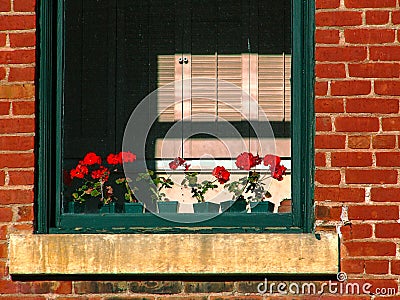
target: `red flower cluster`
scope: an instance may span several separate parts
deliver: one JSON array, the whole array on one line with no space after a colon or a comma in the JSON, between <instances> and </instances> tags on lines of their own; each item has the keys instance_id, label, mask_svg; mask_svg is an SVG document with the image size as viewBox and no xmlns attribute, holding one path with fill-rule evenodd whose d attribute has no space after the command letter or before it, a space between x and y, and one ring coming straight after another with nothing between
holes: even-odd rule
<instances>
[{"instance_id":1,"label":"red flower cluster","mask_svg":"<svg viewBox=\"0 0 400 300\"><path fill-rule=\"evenodd\" d=\"M109 154L107 157L107 163L111 165L115 165L124 163L125 162L134 162L136 159L136 155L130 152L121 152L117 154Z\"/></svg>"},{"instance_id":2,"label":"red flower cluster","mask_svg":"<svg viewBox=\"0 0 400 300\"><path fill-rule=\"evenodd\" d=\"M104 182L108 181L108 179L110 172L106 167L102 166L100 166L100 168L96 170L92 171L91 176L94 179L99 179Z\"/></svg>"},{"instance_id":3,"label":"red flower cluster","mask_svg":"<svg viewBox=\"0 0 400 300\"><path fill-rule=\"evenodd\" d=\"M252 153L248 152L242 152L237 158L235 163L238 168L244 170L249 170L254 167L258 165L262 162L262 158L259 157L259 155L254 156Z\"/></svg>"},{"instance_id":4,"label":"red flower cluster","mask_svg":"<svg viewBox=\"0 0 400 300\"><path fill-rule=\"evenodd\" d=\"M280 164L281 160L279 156L269 154L264 157L264 165L269 167L271 171L272 175L273 178L279 181L282 181L283 179L283 174L284 176L287 169L287 168L281 165Z\"/></svg>"},{"instance_id":5,"label":"red flower cluster","mask_svg":"<svg viewBox=\"0 0 400 300\"><path fill-rule=\"evenodd\" d=\"M101 164L101 157L97 155L97 154L93 152L90 152L86 154L81 164L88 166L88 165Z\"/></svg>"},{"instance_id":6,"label":"red flower cluster","mask_svg":"<svg viewBox=\"0 0 400 300\"><path fill-rule=\"evenodd\" d=\"M80 179L84 178L84 176L88 174L88 169L85 165L79 164L78 164L74 170L73 168L70 172L71 179L76 178L80 178Z\"/></svg>"},{"instance_id":7,"label":"red flower cluster","mask_svg":"<svg viewBox=\"0 0 400 300\"><path fill-rule=\"evenodd\" d=\"M185 160L180 157L176 157L174 160L169 163L169 165L170 169L175 170L180 166L183 166L185 169L186 172L189 168L190 166L191 165L186 163L186 160Z\"/></svg>"},{"instance_id":8,"label":"red flower cluster","mask_svg":"<svg viewBox=\"0 0 400 300\"><path fill-rule=\"evenodd\" d=\"M92 166L96 164L101 165L102 161L101 157L97 155L97 154L93 152L88 152L85 156L82 161L80 161L78 165L73 169L70 172L71 179L78 178L83 180L84 176L89 174L89 170L88 166ZM121 152L118 154L109 154L107 157L107 163L111 165L121 164L124 162L132 162L136 160L136 155L130 152ZM108 180L110 172L106 167L100 166L98 169L91 171L91 177L94 179L99 179L104 182Z\"/></svg>"},{"instance_id":9,"label":"red flower cluster","mask_svg":"<svg viewBox=\"0 0 400 300\"><path fill-rule=\"evenodd\" d=\"M230 176L230 172L226 170L223 166L219 166L215 167L212 173L213 176L217 178L219 183L222 184L227 183L225 182L229 181Z\"/></svg>"}]
</instances>

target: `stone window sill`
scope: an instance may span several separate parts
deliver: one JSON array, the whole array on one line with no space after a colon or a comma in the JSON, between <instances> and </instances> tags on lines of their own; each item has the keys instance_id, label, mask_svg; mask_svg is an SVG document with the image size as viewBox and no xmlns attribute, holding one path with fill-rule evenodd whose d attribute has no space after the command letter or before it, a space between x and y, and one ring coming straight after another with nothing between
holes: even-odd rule
<instances>
[{"instance_id":1,"label":"stone window sill","mask_svg":"<svg viewBox=\"0 0 400 300\"><path fill-rule=\"evenodd\" d=\"M10 235L10 274L22 275L39 274L194 274L336 274L338 270L339 253L338 238L336 234L321 234L319 240L312 234L137 234L133 235L119 234L45 234L41 235Z\"/></svg>"}]
</instances>

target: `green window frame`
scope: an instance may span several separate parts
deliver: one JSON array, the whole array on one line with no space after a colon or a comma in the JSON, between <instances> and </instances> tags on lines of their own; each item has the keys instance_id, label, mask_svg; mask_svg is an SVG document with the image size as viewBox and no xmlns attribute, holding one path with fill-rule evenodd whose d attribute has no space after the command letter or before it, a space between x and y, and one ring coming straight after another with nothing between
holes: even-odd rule
<instances>
[{"instance_id":1,"label":"green window frame","mask_svg":"<svg viewBox=\"0 0 400 300\"><path fill-rule=\"evenodd\" d=\"M38 66L37 163L37 186L36 191L37 233L74 233L78 232L93 233L99 232L122 233L183 233L187 232L210 233L250 232L257 233L275 232L290 233L298 233L311 232L313 227L314 150L313 146L314 126L313 92L314 74L314 1L300 0L292 0L292 168L292 213L264 215L224 214L212 219L195 225L187 223L179 224L165 220L151 214L144 214L137 217L118 215L66 215L59 212L62 188L61 164L62 156L62 121L61 117L63 90L63 57L64 37L63 10L64 0L42 0L38 7L39 27L38 49L39 61Z\"/></svg>"}]
</instances>

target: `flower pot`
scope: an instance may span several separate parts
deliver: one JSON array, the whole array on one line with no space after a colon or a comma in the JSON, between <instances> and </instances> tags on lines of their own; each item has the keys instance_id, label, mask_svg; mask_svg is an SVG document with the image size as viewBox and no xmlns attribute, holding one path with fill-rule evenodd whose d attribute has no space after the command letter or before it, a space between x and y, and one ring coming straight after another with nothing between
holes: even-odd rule
<instances>
[{"instance_id":1,"label":"flower pot","mask_svg":"<svg viewBox=\"0 0 400 300\"><path fill-rule=\"evenodd\" d=\"M236 200L237 201L231 200L227 200L229 201L224 201L220 203L222 212L246 212L246 201Z\"/></svg>"},{"instance_id":2,"label":"flower pot","mask_svg":"<svg viewBox=\"0 0 400 300\"><path fill-rule=\"evenodd\" d=\"M219 211L220 205L216 203L210 202L198 202L200 203L195 203L193 204L194 212L197 213L218 213Z\"/></svg>"},{"instance_id":3,"label":"flower pot","mask_svg":"<svg viewBox=\"0 0 400 300\"><path fill-rule=\"evenodd\" d=\"M106 204L99 207L99 212L100 214L107 213L115 213L115 203L109 203L111 204Z\"/></svg>"},{"instance_id":4,"label":"flower pot","mask_svg":"<svg viewBox=\"0 0 400 300\"><path fill-rule=\"evenodd\" d=\"M140 202L129 202L124 204L124 212L127 213L143 213L143 204Z\"/></svg>"},{"instance_id":5,"label":"flower pot","mask_svg":"<svg viewBox=\"0 0 400 300\"><path fill-rule=\"evenodd\" d=\"M267 201L263 201L265 202L251 202L251 212L258 213L263 213L267 212L272 213L274 210L275 204L271 202Z\"/></svg>"},{"instance_id":6,"label":"flower pot","mask_svg":"<svg viewBox=\"0 0 400 300\"><path fill-rule=\"evenodd\" d=\"M158 202L158 212L161 213L178 213L179 203L178 201L164 201L162 202Z\"/></svg>"},{"instance_id":7,"label":"flower pot","mask_svg":"<svg viewBox=\"0 0 400 300\"><path fill-rule=\"evenodd\" d=\"M85 211L86 206L85 202L81 203L71 201L73 202L68 202L67 212L70 213L78 214L86 212Z\"/></svg>"}]
</instances>

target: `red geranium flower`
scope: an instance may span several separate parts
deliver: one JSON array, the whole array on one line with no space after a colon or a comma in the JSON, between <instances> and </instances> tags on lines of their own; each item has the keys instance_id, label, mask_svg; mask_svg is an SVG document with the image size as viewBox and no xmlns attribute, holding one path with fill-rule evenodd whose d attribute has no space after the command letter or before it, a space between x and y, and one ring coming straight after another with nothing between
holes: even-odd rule
<instances>
[{"instance_id":1,"label":"red geranium flower","mask_svg":"<svg viewBox=\"0 0 400 300\"><path fill-rule=\"evenodd\" d=\"M277 166L279 166L281 161L280 157L275 155L269 154L264 157L264 165L270 167L270 170L274 170Z\"/></svg>"},{"instance_id":2,"label":"red geranium flower","mask_svg":"<svg viewBox=\"0 0 400 300\"><path fill-rule=\"evenodd\" d=\"M114 165L121 164L122 164L122 153L118 153L120 154L110 154L107 156L107 160L108 164Z\"/></svg>"},{"instance_id":3,"label":"red geranium flower","mask_svg":"<svg viewBox=\"0 0 400 300\"><path fill-rule=\"evenodd\" d=\"M184 166L186 172L189 169L190 165L185 163L187 161L180 157L176 157L174 160L169 163L169 165L170 169L175 170L180 166Z\"/></svg>"},{"instance_id":4,"label":"red geranium flower","mask_svg":"<svg viewBox=\"0 0 400 300\"><path fill-rule=\"evenodd\" d=\"M126 163L127 162L134 162L136 159L136 155L129 151L127 152L122 152L119 154L117 155L121 155L122 159L122 162Z\"/></svg>"},{"instance_id":5,"label":"red geranium flower","mask_svg":"<svg viewBox=\"0 0 400 300\"><path fill-rule=\"evenodd\" d=\"M101 157L97 155L97 154L93 152L90 152L86 154L82 162L82 164L86 165L101 164Z\"/></svg>"},{"instance_id":6,"label":"red geranium flower","mask_svg":"<svg viewBox=\"0 0 400 300\"><path fill-rule=\"evenodd\" d=\"M101 167L97 170L92 171L91 176L94 179L100 179L104 182L106 182L108 179L110 173L108 169L103 166L99 166Z\"/></svg>"},{"instance_id":7,"label":"red geranium flower","mask_svg":"<svg viewBox=\"0 0 400 300\"><path fill-rule=\"evenodd\" d=\"M252 153L248 152L242 152L237 158L235 163L238 168L244 170L250 170L251 168L256 166L261 163L262 159L257 155L255 157Z\"/></svg>"},{"instance_id":8,"label":"red geranium flower","mask_svg":"<svg viewBox=\"0 0 400 300\"><path fill-rule=\"evenodd\" d=\"M280 181L284 180L283 179L283 175L285 175L287 168L285 166L279 165L278 164L272 173L272 177L277 180Z\"/></svg>"},{"instance_id":9,"label":"red geranium flower","mask_svg":"<svg viewBox=\"0 0 400 300\"><path fill-rule=\"evenodd\" d=\"M88 168L86 166L79 164L78 164L74 170L73 168L70 172L71 179L76 178L80 178L80 179L84 178L84 176L88 174Z\"/></svg>"},{"instance_id":10,"label":"red geranium flower","mask_svg":"<svg viewBox=\"0 0 400 300\"><path fill-rule=\"evenodd\" d=\"M211 174L217 178L219 183L222 184L227 183L225 182L229 181L230 175L229 171L228 171L222 166L216 166Z\"/></svg>"}]
</instances>

